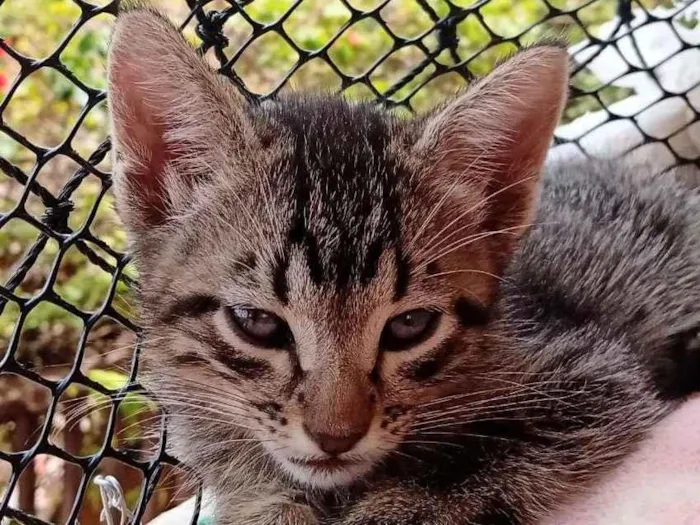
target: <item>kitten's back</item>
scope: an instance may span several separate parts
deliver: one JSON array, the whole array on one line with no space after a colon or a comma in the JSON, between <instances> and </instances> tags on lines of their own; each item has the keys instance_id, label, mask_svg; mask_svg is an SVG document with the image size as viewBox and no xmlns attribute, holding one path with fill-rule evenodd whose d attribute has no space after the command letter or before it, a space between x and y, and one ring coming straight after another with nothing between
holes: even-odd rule
<instances>
[{"instance_id":1,"label":"kitten's back","mask_svg":"<svg viewBox=\"0 0 700 525\"><path fill-rule=\"evenodd\" d=\"M648 358L656 363L654 370L662 392L675 397L694 387L700 373L699 353L690 351L700 324L700 194L679 182L673 172L655 174L648 168L620 160L616 161L590 161L578 164L564 163L549 166L544 181L536 224L523 240L511 267L505 293L511 318L527 333L543 337L557 336L564 332L591 328L611 339L626 339L643 349ZM682 380L677 377L678 361L688 360L686 371L692 376ZM659 360L658 351L664 352L669 358ZM674 373L664 367L673 362Z\"/></svg>"}]
</instances>

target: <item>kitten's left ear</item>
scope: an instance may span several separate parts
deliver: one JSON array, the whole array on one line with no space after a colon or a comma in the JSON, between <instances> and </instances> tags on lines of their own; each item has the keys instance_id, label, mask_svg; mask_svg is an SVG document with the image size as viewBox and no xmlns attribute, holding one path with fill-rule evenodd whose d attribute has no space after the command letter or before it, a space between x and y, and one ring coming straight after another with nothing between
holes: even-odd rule
<instances>
[{"instance_id":1,"label":"kitten's left ear","mask_svg":"<svg viewBox=\"0 0 700 525\"><path fill-rule=\"evenodd\" d=\"M568 83L568 57L565 47L556 45L539 45L520 52L493 70L491 74L475 83L462 95L427 119L414 149L417 158L427 160L425 171L431 183L439 188L458 188L456 194L477 196L484 203L478 212L481 231L508 229L509 234L494 236L493 241L499 244L489 248L508 259L518 236L532 220L537 202L539 176L566 99ZM473 222L475 213L463 220Z\"/></svg>"},{"instance_id":2,"label":"kitten's left ear","mask_svg":"<svg viewBox=\"0 0 700 525\"><path fill-rule=\"evenodd\" d=\"M121 13L117 18L109 53L108 86L113 146L116 153L115 178L118 210L128 229L139 236L166 222L191 198L191 191L201 177L208 176L207 162L216 166L216 157L231 154L231 149L221 148L221 144L244 146L248 140L252 129L246 118L245 102L228 81L209 67L165 16L137 3L136 7Z\"/></svg>"}]
</instances>

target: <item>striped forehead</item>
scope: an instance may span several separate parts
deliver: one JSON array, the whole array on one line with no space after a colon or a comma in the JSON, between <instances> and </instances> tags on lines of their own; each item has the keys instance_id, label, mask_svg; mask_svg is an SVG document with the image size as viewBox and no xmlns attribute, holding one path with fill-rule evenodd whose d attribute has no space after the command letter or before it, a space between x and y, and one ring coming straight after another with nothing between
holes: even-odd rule
<instances>
[{"instance_id":1,"label":"striped forehead","mask_svg":"<svg viewBox=\"0 0 700 525\"><path fill-rule=\"evenodd\" d=\"M396 295L402 295L407 285L407 262L401 248L401 169L389 150L391 122L373 106L353 105L330 99L321 104L316 99L311 108L303 98L270 108L266 117L287 129L290 146L279 175L285 179L283 185L291 210L284 253L280 255L275 271L275 291L282 301L287 301L289 259L291 250L300 249L304 255L312 281L317 285L332 283L339 289L358 283L367 284L375 277L380 256L389 250L393 254L396 268Z\"/></svg>"}]
</instances>

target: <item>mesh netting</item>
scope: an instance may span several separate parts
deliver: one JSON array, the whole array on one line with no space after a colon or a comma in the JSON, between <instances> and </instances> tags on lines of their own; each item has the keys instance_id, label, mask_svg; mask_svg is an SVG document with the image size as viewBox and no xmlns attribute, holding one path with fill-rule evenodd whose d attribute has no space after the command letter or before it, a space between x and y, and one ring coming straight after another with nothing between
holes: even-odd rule
<instances>
[{"instance_id":1,"label":"mesh netting","mask_svg":"<svg viewBox=\"0 0 700 525\"><path fill-rule=\"evenodd\" d=\"M139 338L132 299L138 278L125 251L124 234L113 213L105 99L104 63L110 23L117 10L117 0L96 5L83 0L0 0L0 218L0 338L6 346L0 369L0 521L27 523L98 523L102 504L94 482L95 475L113 475L119 482L134 522L145 522L193 493L175 459L166 454L162 417L157 407L134 386L138 368ZM206 58L251 99L273 97L283 89L321 88L345 93L351 99L373 99L392 110L407 113L424 110L490 69L498 58L539 37L567 37L573 58L572 95L555 140L560 154L610 156L632 151L664 168L674 165L700 166L700 1L472 0L174 0L162 3Z\"/></svg>"}]
</instances>

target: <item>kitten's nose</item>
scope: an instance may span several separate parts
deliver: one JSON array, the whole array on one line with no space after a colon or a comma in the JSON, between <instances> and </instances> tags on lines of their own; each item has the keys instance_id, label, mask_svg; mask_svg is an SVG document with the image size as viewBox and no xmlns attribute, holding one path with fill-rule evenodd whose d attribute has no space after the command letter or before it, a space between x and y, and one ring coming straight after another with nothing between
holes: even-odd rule
<instances>
[{"instance_id":1,"label":"kitten's nose","mask_svg":"<svg viewBox=\"0 0 700 525\"><path fill-rule=\"evenodd\" d=\"M347 435L334 435L326 433L314 431L305 426L306 432L319 447L324 452L331 455L338 455L351 450L358 441L365 435L366 431L355 432Z\"/></svg>"}]
</instances>

